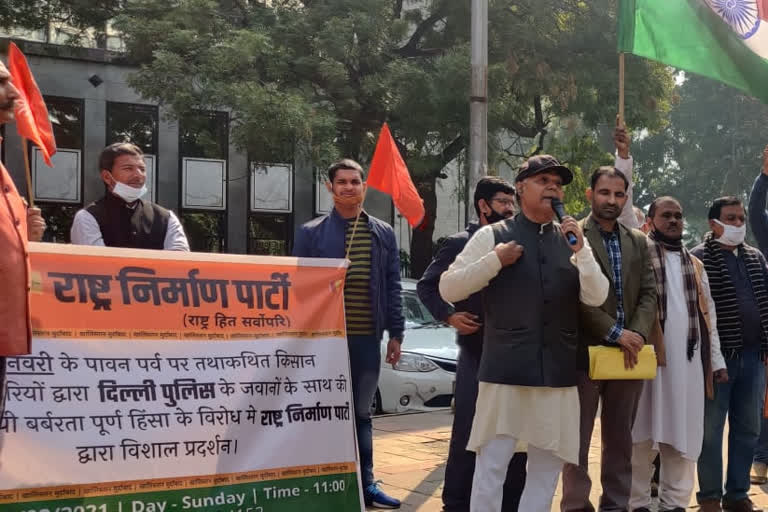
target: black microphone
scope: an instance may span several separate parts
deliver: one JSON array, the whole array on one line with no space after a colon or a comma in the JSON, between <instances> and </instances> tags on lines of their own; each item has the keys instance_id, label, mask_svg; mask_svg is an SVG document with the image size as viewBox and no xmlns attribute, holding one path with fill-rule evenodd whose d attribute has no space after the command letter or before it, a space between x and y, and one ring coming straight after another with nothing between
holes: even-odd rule
<instances>
[{"instance_id":1,"label":"black microphone","mask_svg":"<svg viewBox=\"0 0 768 512\"><path fill-rule=\"evenodd\" d=\"M558 222L562 223L563 218L566 214L563 202L559 198L553 197L551 200L551 205L556 215ZM575 245L579 242L575 234L569 231L564 234L570 245Z\"/></svg>"}]
</instances>

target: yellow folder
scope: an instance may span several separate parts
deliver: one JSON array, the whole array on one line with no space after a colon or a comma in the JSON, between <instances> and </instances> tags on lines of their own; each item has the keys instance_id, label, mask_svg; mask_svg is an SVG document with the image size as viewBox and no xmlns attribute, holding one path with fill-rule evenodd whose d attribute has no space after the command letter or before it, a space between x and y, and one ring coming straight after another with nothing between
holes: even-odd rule
<instances>
[{"instance_id":1,"label":"yellow folder","mask_svg":"<svg viewBox=\"0 0 768 512\"><path fill-rule=\"evenodd\" d=\"M624 353L619 347L595 346L589 346L589 377L594 380L646 380L655 378L657 371L657 360L653 345L644 345L638 356L638 363L633 369L626 369L624 363Z\"/></svg>"}]
</instances>

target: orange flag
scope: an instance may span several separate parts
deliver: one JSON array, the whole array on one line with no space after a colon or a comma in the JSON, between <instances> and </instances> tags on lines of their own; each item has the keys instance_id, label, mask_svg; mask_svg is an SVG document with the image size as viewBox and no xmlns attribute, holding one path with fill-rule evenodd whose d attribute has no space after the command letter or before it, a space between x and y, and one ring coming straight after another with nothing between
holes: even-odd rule
<instances>
[{"instance_id":1,"label":"orange flag","mask_svg":"<svg viewBox=\"0 0 768 512\"><path fill-rule=\"evenodd\" d=\"M48 166L52 166L50 158L56 151L56 146L52 128L48 115L48 111L42 96L29 68L25 57L12 41L9 45L8 60L9 64L8 68L13 84L20 93L20 98L16 101L15 114L17 129L20 136L30 140L38 146Z\"/></svg>"},{"instance_id":2,"label":"orange flag","mask_svg":"<svg viewBox=\"0 0 768 512\"><path fill-rule=\"evenodd\" d=\"M397 209L408 221L413 228L420 225L424 219L425 213L423 201L419 195L406 166L391 134L386 122L381 129L367 180L367 185L391 196Z\"/></svg>"}]
</instances>

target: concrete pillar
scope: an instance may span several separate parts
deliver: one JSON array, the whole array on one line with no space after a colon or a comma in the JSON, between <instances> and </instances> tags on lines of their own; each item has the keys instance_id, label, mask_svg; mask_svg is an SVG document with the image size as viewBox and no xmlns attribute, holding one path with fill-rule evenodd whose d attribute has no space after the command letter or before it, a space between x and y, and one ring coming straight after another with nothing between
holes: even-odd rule
<instances>
[{"instance_id":1,"label":"concrete pillar","mask_svg":"<svg viewBox=\"0 0 768 512\"><path fill-rule=\"evenodd\" d=\"M302 148L296 148L294 156L294 172L293 211L293 231L304 223L312 219L315 215L315 188L315 167L307 151Z\"/></svg>"},{"instance_id":2,"label":"concrete pillar","mask_svg":"<svg viewBox=\"0 0 768 512\"><path fill-rule=\"evenodd\" d=\"M164 119L166 113L162 107L159 110L158 141L156 169L158 190L156 196L158 204L174 210L178 213L181 205L180 193L181 183L181 167L179 155L179 131L177 122Z\"/></svg>"},{"instance_id":3,"label":"concrete pillar","mask_svg":"<svg viewBox=\"0 0 768 512\"><path fill-rule=\"evenodd\" d=\"M98 163L100 155L106 144L106 102L102 99L86 99L84 103L83 116L83 141L82 160L83 182L83 204L87 205L101 198L104 194L104 183L100 176L100 172Z\"/></svg>"},{"instance_id":4,"label":"concrete pillar","mask_svg":"<svg viewBox=\"0 0 768 512\"><path fill-rule=\"evenodd\" d=\"M243 254L247 252L248 242L248 214L250 206L249 184L250 180L248 176L250 171L247 156L231 145L229 146L227 196L227 229L226 252Z\"/></svg>"}]
</instances>

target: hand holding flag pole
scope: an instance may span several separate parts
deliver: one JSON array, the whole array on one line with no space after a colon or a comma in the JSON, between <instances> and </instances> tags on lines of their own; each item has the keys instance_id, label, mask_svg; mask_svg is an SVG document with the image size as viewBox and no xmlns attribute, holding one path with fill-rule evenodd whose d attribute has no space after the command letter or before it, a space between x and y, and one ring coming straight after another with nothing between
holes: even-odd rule
<instances>
[{"instance_id":1,"label":"hand holding flag pole","mask_svg":"<svg viewBox=\"0 0 768 512\"><path fill-rule=\"evenodd\" d=\"M24 158L26 181L27 185L27 189L29 200L29 206L33 208L35 207L34 190L32 186L31 170L29 158L28 141L26 138L22 137L22 147Z\"/></svg>"},{"instance_id":2,"label":"hand holding flag pole","mask_svg":"<svg viewBox=\"0 0 768 512\"><path fill-rule=\"evenodd\" d=\"M45 103L38 87L30 70L26 59L15 43L10 42L8 52L8 68L12 81L20 96L15 105L15 115L17 130L22 139L28 191L30 206L34 208L34 198L27 140L31 140L40 150L47 165L52 167L51 156L56 153L56 146L50 121Z\"/></svg>"}]
</instances>

